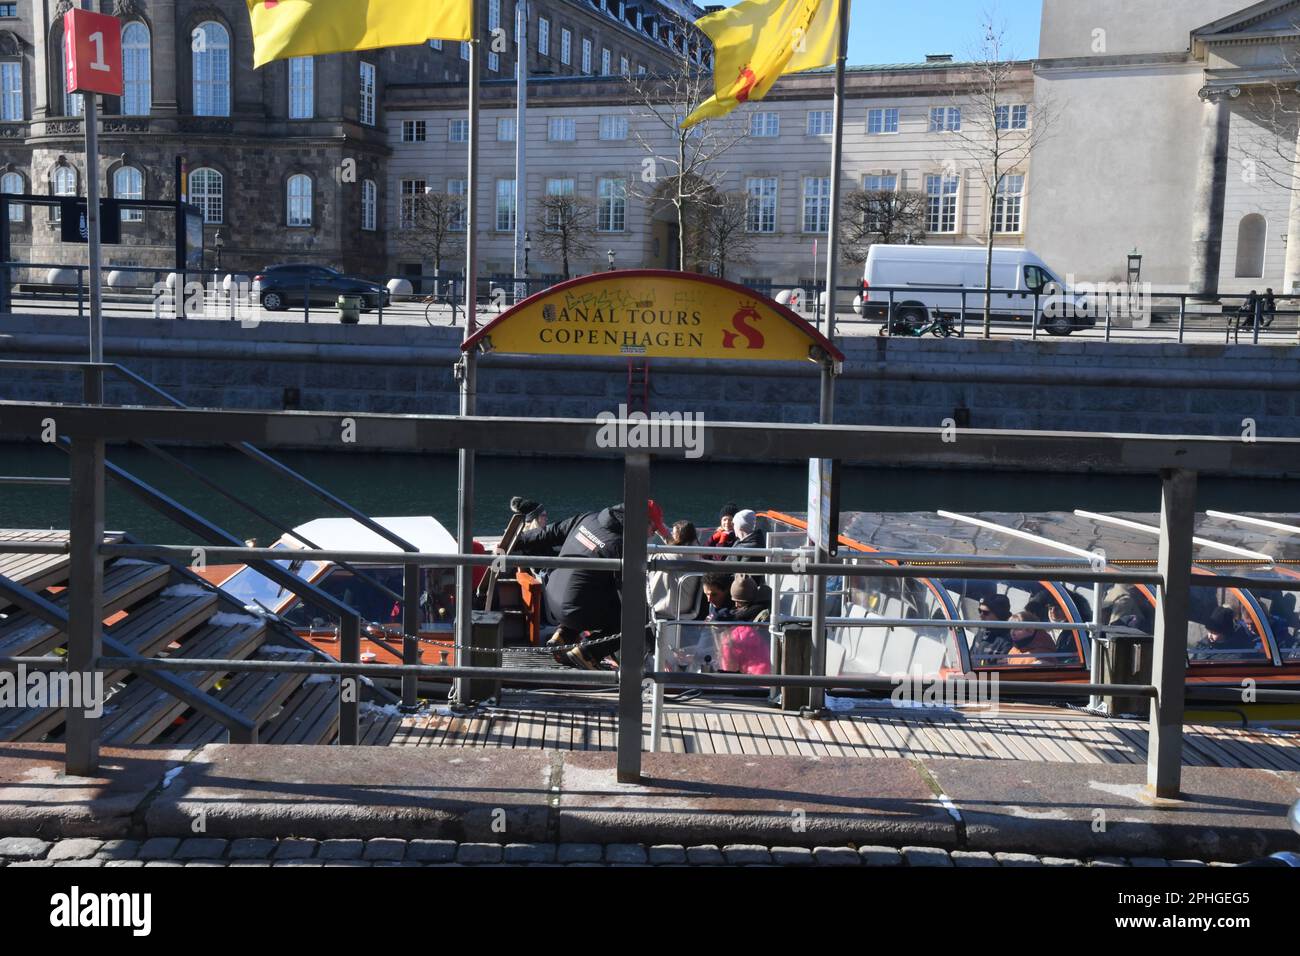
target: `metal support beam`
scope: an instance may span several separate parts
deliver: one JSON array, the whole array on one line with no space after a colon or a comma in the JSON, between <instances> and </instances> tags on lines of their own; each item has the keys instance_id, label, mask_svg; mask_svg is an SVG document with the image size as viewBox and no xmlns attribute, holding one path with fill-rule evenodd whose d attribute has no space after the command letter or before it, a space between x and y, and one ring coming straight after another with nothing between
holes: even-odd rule
<instances>
[{"instance_id":1,"label":"metal support beam","mask_svg":"<svg viewBox=\"0 0 1300 956\"><path fill-rule=\"evenodd\" d=\"M103 560L98 549L103 540L105 516L105 443L101 439L79 438L72 442L71 458L69 615L67 668L69 672L83 675L80 683L83 688L94 688L95 663L102 653L103 591ZM65 758L69 776L94 776L99 768L99 719L86 716L94 701L87 700L67 708Z\"/></svg>"},{"instance_id":2,"label":"metal support beam","mask_svg":"<svg viewBox=\"0 0 1300 956\"><path fill-rule=\"evenodd\" d=\"M357 676L348 676L340 680L339 697L339 745L356 745L359 741L359 704L362 680ZM360 660L360 619L355 613L343 616L340 623L340 659L343 663L357 665Z\"/></svg>"},{"instance_id":3,"label":"metal support beam","mask_svg":"<svg viewBox=\"0 0 1300 956\"><path fill-rule=\"evenodd\" d=\"M1162 471L1162 497L1158 559L1159 572L1165 583L1158 588L1154 628L1155 640L1152 681L1157 693L1151 704L1148 749L1147 782L1157 798L1176 798L1180 793L1182 736L1184 710L1188 622L1191 586L1197 474L1184 470Z\"/></svg>"},{"instance_id":4,"label":"metal support beam","mask_svg":"<svg viewBox=\"0 0 1300 956\"><path fill-rule=\"evenodd\" d=\"M650 461L647 454L631 454L625 459L624 480L624 521L621 631L617 747L617 780L627 783L639 782L641 775L643 723L642 681L644 668L647 599L644 569L646 565L649 528L648 512Z\"/></svg>"},{"instance_id":5,"label":"metal support beam","mask_svg":"<svg viewBox=\"0 0 1300 956\"><path fill-rule=\"evenodd\" d=\"M402 621L403 625L402 660L405 665L419 664L420 588L420 568L416 565L405 565L404 572ZM401 683L402 707L413 708L417 705L417 678L415 674L404 674Z\"/></svg>"}]
</instances>

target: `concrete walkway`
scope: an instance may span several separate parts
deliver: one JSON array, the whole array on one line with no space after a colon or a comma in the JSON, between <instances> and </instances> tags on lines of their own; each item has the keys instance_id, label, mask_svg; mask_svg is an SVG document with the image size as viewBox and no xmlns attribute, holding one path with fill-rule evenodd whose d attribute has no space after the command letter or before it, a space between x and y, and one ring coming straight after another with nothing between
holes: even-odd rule
<instances>
[{"instance_id":1,"label":"concrete walkway","mask_svg":"<svg viewBox=\"0 0 1300 956\"><path fill-rule=\"evenodd\" d=\"M194 751L148 748L103 751L103 777L90 780L63 777L61 747L48 744L0 744L0 837L129 839L184 838L436 839L460 843L805 847L925 847L952 851L1016 852L1060 858L1152 858L1236 862L1295 847L1297 840L1285 825L1286 808L1300 796L1300 774L1223 768L1185 768L1183 800L1154 804L1144 795L1144 766L981 761L645 754L643 783L616 784L613 753L209 745Z\"/></svg>"}]
</instances>

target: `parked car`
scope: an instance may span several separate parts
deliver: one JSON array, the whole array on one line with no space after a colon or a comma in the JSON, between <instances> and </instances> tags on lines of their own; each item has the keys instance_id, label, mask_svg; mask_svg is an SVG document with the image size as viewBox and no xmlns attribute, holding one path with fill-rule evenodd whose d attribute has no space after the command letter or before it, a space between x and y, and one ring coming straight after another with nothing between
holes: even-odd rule
<instances>
[{"instance_id":1,"label":"parked car","mask_svg":"<svg viewBox=\"0 0 1300 956\"><path fill-rule=\"evenodd\" d=\"M884 318L893 288L895 319L921 326L933 319L938 310L949 316L960 313L964 289L968 322L983 311L987 249L978 247L903 245L872 245L866 260L861 301L863 315ZM1077 329L1095 327L1097 317L1087 308L1084 298L1071 293L1041 258L1024 249L997 248L993 251L992 310L996 318L1032 321L1036 296L1040 310L1040 328L1052 335L1067 335Z\"/></svg>"},{"instance_id":2,"label":"parked car","mask_svg":"<svg viewBox=\"0 0 1300 956\"><path fill-rule=\"evenodd\" d=\"M301 264L272 265L255 276L253 282L254 295L268 311L277 311L300 306L306 299L311 305L334 306L340 294L362 295L364 312L388 306L390 302L388 291L384 286L359 277L349 276L327 267Z\"/></svg>"}]
</instances>

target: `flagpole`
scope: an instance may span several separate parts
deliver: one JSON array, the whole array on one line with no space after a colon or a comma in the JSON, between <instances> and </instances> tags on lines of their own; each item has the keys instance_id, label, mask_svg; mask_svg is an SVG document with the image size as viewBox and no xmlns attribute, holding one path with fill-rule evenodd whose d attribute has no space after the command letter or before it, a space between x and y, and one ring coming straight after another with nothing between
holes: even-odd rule
<instances>
[{"instance_id":1,"label":"flagpole","mask_svg":"<svg viewBox=\"0 0 1300 956\"><path fill-rule=\"evenodd\" d=\"M466 191L466 263L464 284L466 321L464 337L467 341L476 331L477 280L478 264L477 231L478 224L479 104L480 46L478 35L477 3L471 5L470 21L468 103L468 162ZM458 550L463 554L473 553L473 536L475 458L473 449L460 448L458 462ZM474 586L472 566L464 565L456 570L456 665L468 665L468 649L472 644ZM458 367L460 391L459 413L463 418L476 415L476 355L470 350L463 353ZM459 705L468 705L469 681L464 678L456 678L452 698Z\"/></svg>"},{"instance_id":2,"label":"flagpole","mask_svg":"<svg viewBox=\"0 0 1300 956\"><path fill-rule=\"evenodd\" d=\"M523 298L528 296L527 276L523 274L524 262L524 235L526 228L527 194L526 140L527 77L528 55L527 27L528 21L527 0L518 0L516 7L517 24L516 61L516 83L517 87L516 126L515 226L513 271L516 278L522 276L525 280L523 288ZM518 283L516 283L515 294L516 301L520 298Z\"/></svg>"},{"instance_id":3,"label":"flagpole","mask_svg":"<svg viewBox=\"0 0 1300 956\"><path fill-rule=\"evenodd\" d=\"M826 279L827 298L825 336L833 342L835 333L835 307L840 239L840 209L845 73L849 28L850 0L834 0L838 5L837 21L838 29L834 87L832 149L828 227L829 232ZM826 580L820 577L814 592L812 629L813 635L813 674L826 675ZM821 363L819 423L832 424L834 416L834 387L835 371L833 361L829 356ZM811 688L809 699L809 710L817 712L824 708L825 693L823 688ZM830 541L819 541L816 556L817 563L826 563L829 559ZM831 536L837 535L838 528L831 528ZM810 523L819 516L809 515Z\"/></svg>"}]
</instances>

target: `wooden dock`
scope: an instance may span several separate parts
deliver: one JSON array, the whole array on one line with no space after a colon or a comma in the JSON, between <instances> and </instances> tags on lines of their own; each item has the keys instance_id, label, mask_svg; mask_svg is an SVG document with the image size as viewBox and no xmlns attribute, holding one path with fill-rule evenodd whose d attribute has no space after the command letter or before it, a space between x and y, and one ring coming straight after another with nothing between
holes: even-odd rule
<instances>
[{"instance_id":1,"label":"wooden dock","mask_svg":"<svg viewBox=\"0 0 1300 956\"><path fill-rule=\"evenodd\" d=\"M820 722L777 711L756 702L698 700L666 705L662 750L677 753L962 759L1079 763L1140 764L1147 760L1147 729L1144 721L1103 718L1075 710L1006 704L996 715L946 710L871 708ZM505 707L490 707L464 717L444 712L390 719L367 735L371 743L403 746L614 751L616 720L613 702L582 700L559 694L521 693ZM1241 767L1300 772L1300 733L1199 724L1185 727L1184 762L1186 766Z\"/></svg>"}]
</instances>

